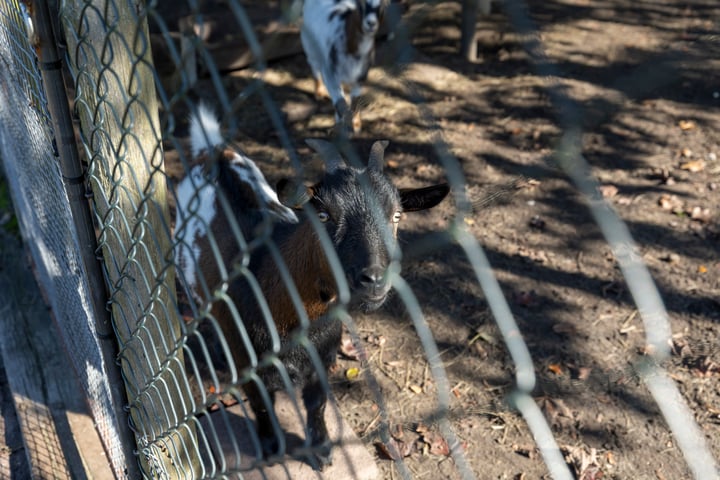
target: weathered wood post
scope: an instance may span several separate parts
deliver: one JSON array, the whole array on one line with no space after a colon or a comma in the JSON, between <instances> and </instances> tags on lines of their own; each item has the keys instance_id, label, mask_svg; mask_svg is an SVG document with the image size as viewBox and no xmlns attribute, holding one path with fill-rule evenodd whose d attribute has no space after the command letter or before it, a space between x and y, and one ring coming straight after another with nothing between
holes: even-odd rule
<instances>
[{"instance_id":1,"label":"weathered wood post","mask_svg":"<svg viewBox=\"0 0 720 480\"><path fill-rule=\"evenodd\" d=\"M155 478L195 478L201 467L194 425L189 417L194 405L187 385L181 347L181 323L176 314L173 257L161 134L150 44L144 0L65 0L60 12L76 87L75 107L80 117L82 139L89 165L88 174L92 190L106 277L109 287L114 329L119 342L119 356L130 408L130 420L136 435L141 464L145 475Z\"/></svg>"}]
</instances>

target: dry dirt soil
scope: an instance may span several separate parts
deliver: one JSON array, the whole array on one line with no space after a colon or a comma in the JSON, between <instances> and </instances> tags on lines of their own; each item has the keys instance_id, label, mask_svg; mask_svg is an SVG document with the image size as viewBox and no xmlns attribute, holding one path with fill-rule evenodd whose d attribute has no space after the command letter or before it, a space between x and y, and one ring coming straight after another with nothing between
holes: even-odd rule
<instances>
[{"instance_id":1,"label":"dry dirt soil","mask_svg":"<svg viewBox=\"0 0 720 480\"><path fill-rule=\"evenodd\" d=\"M582 150L601 186L602 195L626 223L664 299L672 330L672 356L663 364L694 415L715 458L720 460L720 216L720 5L715 1L550 0L530 3L529 12L537 30L519 34L508 15L500 11L478 20L477 58L469 62L459 55L460 2L403 5L412 26L412 50L403 50L402 65L385 39L365 87L362 132L354 140L363 153L375 139L389 139L388 171L399 186L416 186L447 180L440 140L462 169L468 194L478 207L462 222L485 251L532 356L538 381L532 394L544 413L573 473L580 479L692 479L674 437L649 392L633 369L646 352L645 329L613 254L580 195L552 159L563 129L562 112L552 101L551 88L574 101L580 115L571 122L582 129ZM448 229L458 214L452 198L431 212L409 215L402 221L403 275L417 298L440 351L451 390L450 418L472 472L480 479L530 479L550 477L524 420L505 400L514 387L514 367L475 275L462 248L433 234ZM397 295L380 312L355 317L368 357L366 364L342 355L331 381L342 412L377 459L385 478L397 478L398 470L379 443L378 392L384 403L395 440L407 456L403 461L416 478L460 478L456 464L446 453L433 417L438 392L425 353L403 301ZM263 77L301 158L310 156L302 139L325 136L334 122L329 101L316 102L305 58L300 54L271 62ZM259 94L242 94L257 73L250 69L226 73L221 81L235 104L241 144L272 180L291 171L288 156ZM538 64L523 47L529 39L544 62ZM210 80L200 81L201 96L214 96ZM380 390L372 388L370 372Z\"/></svg>"}]
</instances>

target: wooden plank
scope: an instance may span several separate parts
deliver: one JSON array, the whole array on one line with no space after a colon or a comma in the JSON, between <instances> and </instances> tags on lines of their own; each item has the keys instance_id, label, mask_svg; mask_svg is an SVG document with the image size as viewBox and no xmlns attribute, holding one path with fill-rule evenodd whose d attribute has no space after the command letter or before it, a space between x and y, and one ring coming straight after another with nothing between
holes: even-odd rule
<instances>
[{"instance_id":1,"label":"wooden plank","mask_svg":"<svg viewBox=\"0 0 720 480\"><path fill-rule=\"evenodd\" d=\"M3 362L2 361L2 355L0 355L0 478L7 479L13 478L22 479L30 477L30 468L25 453L20 427L15 410L11 392L8 383Z\"/></svg>"},{"instance_id":2,"label":"wooden plank","mask_svg":"<svg viewBox=\"0 0 720 480\"><path fill-rule=\"evenodd\" d=\"M64 351L58 343L58 335L31 271L25 261L26 257L18 240L0 233L0 245L3 269L0 273L0 322L0 348L7 376L7 382L22 436L23 451L30 466L30 478L79 479L104 479L113 477L81 392L82 391ZM25 476L1 478L29 478Z\"/></svg>"}]
</instances>

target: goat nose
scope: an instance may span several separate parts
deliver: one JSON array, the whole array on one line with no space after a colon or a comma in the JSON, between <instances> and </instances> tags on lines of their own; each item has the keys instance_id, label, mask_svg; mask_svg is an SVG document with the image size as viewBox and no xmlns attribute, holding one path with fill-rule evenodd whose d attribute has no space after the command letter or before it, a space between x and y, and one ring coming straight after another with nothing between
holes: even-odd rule
<instances>
[{"instance_id":1,"label":"goat nose","mask_svg":"<svg viewBox=\"0 0 720 480\"><path fill-rule=\"evenodd\" d=\"M373 266L366 268L361 272L359 280L361 284L365 287L376 287L383 286L385 282L385 271L383 267L377 266Z\"/></svg>"},{"instance_id":2,"label":"goat nose","mask_svg":"<svg viewBox=\"0 0 720 480\"><path fill-rule=\"evenodd\" d=\"M367 30L372 31L376 29L378 24L377 20L374 16L372 17L366 18L365 22Z\"/></svg>"}]
</instances>

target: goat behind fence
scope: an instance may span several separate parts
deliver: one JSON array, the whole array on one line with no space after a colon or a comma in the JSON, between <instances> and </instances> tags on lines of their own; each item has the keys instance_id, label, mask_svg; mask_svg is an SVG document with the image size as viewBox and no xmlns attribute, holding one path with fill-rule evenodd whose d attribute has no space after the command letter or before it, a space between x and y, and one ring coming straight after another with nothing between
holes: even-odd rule
<instances>
[{"instance_id":1,"label":"goat behind fence","mask_svg":"<svg viewBox=\"0 0 720 480\"><path fill-rule=\"evenodd\" d=\"M535 18L557 18L535 26L522 1L505 0L506 34L498 51L482 51L483 31L462 45L477 63L448 52L444 32L469 24L458 3L393 2L387 6L403 12L391 35L379 38L380 67L370 69L365 87L371 94L355 103L363 109L363 131L351 142L318 140L340 123L349 124L344 111L315 101L311 69L302 53L300 27L285 21L298 6L230 1L220 5L67 0L60 3L59 16L37 1L31 12L14 1L2 6L1 156L21 225L66 345L87 394L117 478L135 478L133 450L144 478L211 478L303 475L320 466L325 476L363 477L376 454L383 475L483 478L526 471L557 478L593 478L592 475L635 476L649 472L633 464L630 445L589 441L588 412L574 412L586 397L610 396L606 416L625 415L629 423L657 419L653 398L669 428L653 423L647 438L671 434L679 449L665 468L665 477L718 478L712 422L697 425L676 383L666 373L672 329L656 288L625 225L602 194L585 160L587 147L578 129L587 122L544 51L539 31L551 38L568 6L550 1ZM583 350L607 317L642 318L642 334L600 359ZM507 182L507 174L537 177L508 204L473 213L483 182ZM65 92L57 78L40 81L37 70L61 64L47 55L57 36L68 57L68 90L76 117L45 107ZM104 294L90 278L94 255L101 256L118 351L109 353L97 322L104 311ZM607 255L622 273L602 291L619 291L613 299L599 290L582 270L582 262L604 263L596 252L605 237ZM581 237L574 269L554 240L585 228L598 236L585 246ZM629 365L640 386L592 376ZM90 219L77 226L83 185L92 198ZM203 101L217 107L218 121L201 111L203 121L187 124ZM566 183L568 177L589 205L597 232ZM547 217L518 222L521 201ZM66 161L76 129L83 165ZM573 9L566 24L586 26L598 20L591 11L578 20ZM571 302L572 290L593 299L593 308ZM26 35L30 24L39 40L39 59ZM120 363L123 384L113 383L110 366ZM539 121L533 116L552 108L558 119ZM234 70L249 51L252 69ZM97 250L83 239L83 231L97 237ZM376 6L374 2L341 1L344 6ZM136 445L121 436L129 422ZM613 265L596 268L602 275L615 275ZM632 342L642 345L643 357L635 358ZM574 371L570 387L562 384L565 372ZM533 438L546 466L535 461ZM356 458L350 444L362 437ZM127 405L129 421L116 414ZM507 411L504 398L523 416ZM421 59L397 66L397 58Z\"/></svg>"}]
</instances>

